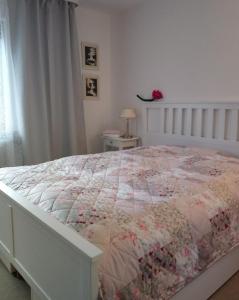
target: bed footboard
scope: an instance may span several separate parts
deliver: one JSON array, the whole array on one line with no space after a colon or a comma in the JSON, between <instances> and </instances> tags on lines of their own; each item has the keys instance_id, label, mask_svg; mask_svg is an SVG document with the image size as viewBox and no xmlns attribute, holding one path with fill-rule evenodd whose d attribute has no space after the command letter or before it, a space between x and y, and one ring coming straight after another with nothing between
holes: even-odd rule
<instances>
[{"instance_id":1,"label":"bed footboard","mask_svg":"<svg viewBox=\"0 0 239 300\"><path fill-rule=\"evenodd\" d=\"M101 254L100 250L71 229L65 226L18 195L11 189L0 183L0 258L11 272L11 265L20 273L31 287L33 300L44 300L48 299L55 300L96 300L98 292L97 266Z\"/></svg>"}]
</instances>

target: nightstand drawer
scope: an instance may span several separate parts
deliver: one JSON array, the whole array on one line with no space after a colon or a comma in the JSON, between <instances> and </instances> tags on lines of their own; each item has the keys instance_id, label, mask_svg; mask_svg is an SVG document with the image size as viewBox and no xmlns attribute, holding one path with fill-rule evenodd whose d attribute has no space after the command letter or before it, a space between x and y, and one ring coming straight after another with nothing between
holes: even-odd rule
<instances>
[{"instance_id":1,"label":"nightstand drawer","mask_svg":"<svg viewBox=\"0 0 239 300\"><path fill-rule=\"evenodd\" d=\"M115 147L119 148L117 147L119 147L119 142L117 140L109 139L105 139L104 142L106 146Z\"/></svg>"},{"instance_id":2,"label":"nightstand drawer","mask_svg":"<svg viewBox=\"0 0 239 300\"><path fill-rule=\"evenodd\" d=\"M138 145L138 143L139 137L126 138L118 137L105 137L103 136L104 147L104 151L108 151L108 150L112 151L114 148L118 150L122 150L137 147Z\"/></svg>"}]
</instances>

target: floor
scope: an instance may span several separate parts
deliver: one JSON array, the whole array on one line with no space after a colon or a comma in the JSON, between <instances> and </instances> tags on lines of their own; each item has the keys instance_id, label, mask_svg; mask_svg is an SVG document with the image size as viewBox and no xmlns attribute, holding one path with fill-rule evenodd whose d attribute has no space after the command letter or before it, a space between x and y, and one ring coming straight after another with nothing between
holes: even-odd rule
<instances>
[{"instance_id":1,"label":"floor","mask_svg":"<svg viewBox=\"0 0 239 300\"><path fill-rule=\"evenodd\" d=\"M0 299L3 300L30 300L30 290L29 288L23 280L20 280L16 278L8 272L2 264L0 261Z\"/></svg>"},{"instance_id":2,"label":"floor","mask_svg":"<svg viewBox=\"0 0 239 300\"><path fill-rule=\"evenodd\" d=\"M211 297L210 298L209 300L239 300L239 272L238 272L220 289Z\"/></svg>"},{"instance_id":3,"label":"floor","mask_svg":"<svg viewBox=\"0 0 239 300\"><path fill-rule=\"evenodd\" d=\"M25 284L23 280L20 280L11 275L0 262L0 300L30 300L30 291L29 287ZM209 300L239 300L239 273L235 274L225 285L212 296ZM192 300L190 299L184 299L187 300Z\"/></svg>"}]
</instances>

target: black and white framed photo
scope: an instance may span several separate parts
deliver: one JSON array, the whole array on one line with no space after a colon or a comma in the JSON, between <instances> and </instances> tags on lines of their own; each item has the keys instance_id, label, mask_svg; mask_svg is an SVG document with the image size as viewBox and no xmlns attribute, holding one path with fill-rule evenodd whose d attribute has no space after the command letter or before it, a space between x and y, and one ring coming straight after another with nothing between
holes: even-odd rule
<instances>
[{"instance_id":1,"label":"black and white framed photo","mask_svg":"<svg viewBox=\"0 0 239 300\"><path fill-rule=\"evenodd\" d=\"M95 75L91 74L86 74L83 76L84 86L84 99L87 100L99 100L99 77Z\"/></svg>"},{"instance_id":2,"label":"black and white framed photo","mask_svg":"<svg viewBox=\"0 0 239 300\"><path fill-rule=\"evenodd\" d=\"M97 44L90 43L86 42L82 42L82 61L83 69L96 70L100 69L99 68L99 48Z\"/></svg>"}]
</instances>

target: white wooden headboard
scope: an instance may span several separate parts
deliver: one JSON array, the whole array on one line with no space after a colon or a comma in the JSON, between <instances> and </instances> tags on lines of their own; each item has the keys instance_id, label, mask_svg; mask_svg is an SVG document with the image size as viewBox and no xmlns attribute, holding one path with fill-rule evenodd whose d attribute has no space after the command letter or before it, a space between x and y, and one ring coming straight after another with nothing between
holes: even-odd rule
<instances>
[{"instance_id":1,"label":"white wooden headboard","mask_svg":"<svg viewBox=\"0 0 239 300\"><path fill-rule=\"evenodd\" d=\"M155 145L159 144L174 145L197 146L212 148L227 152L239 156L239 103L225 103L195 104L189 103L185 104L179 103L151 103L144 106L144 124L143 145Z\"/></svg>"}]
</instances>

